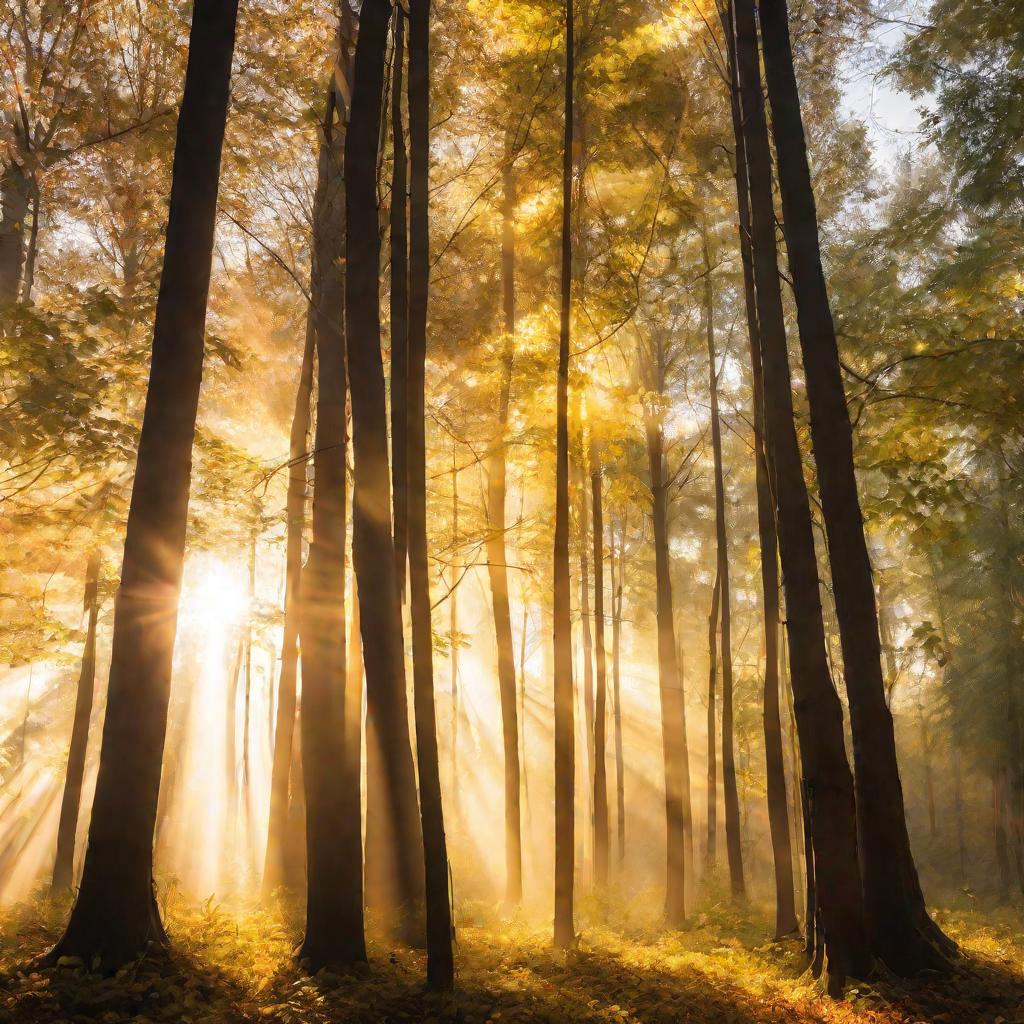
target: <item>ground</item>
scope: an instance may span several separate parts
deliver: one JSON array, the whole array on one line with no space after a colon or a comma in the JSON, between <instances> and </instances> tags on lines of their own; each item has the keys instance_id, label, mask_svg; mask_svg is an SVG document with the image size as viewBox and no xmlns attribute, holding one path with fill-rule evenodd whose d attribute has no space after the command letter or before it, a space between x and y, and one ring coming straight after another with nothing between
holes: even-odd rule
<instances>
[{"instance_id":1,"label":"ground","mask_svg":"<svg viewBox=\"0 0 1024 1024\"><path fill-rule=\"evenodd\" d=\"M174 901L163 909L175 944L171 953L146 957L109 979L90 974L77 961L42 970L33 962L57 936L67 907L42 900L5 912L0 925L0 1024L45 1024L82 1021L193 1024L360 1022L511 1024L515 1022L649 1024L693 1022L731 1024L829 1022L836 1024L969 1024L1024 1024L1024 918L1014 912L938 911L942 924L961 944L965 954L959 970L950 979L924 978L912 984L885 978L849 987L844 1001L824 999L804 971L798 942L766 942L767 920L754 913L743 918L719 906L693 917L687 929L667 936L649 928L585 927L578 950L560 955L552 951L543 932L520 922L503 922L493 910L466 911L457 936L458 993L448 998L425 994L423 955L371 945L371 965L348 976L306 976L291 960L298 934L283 912Z\"/></svg>"}]
</instances>

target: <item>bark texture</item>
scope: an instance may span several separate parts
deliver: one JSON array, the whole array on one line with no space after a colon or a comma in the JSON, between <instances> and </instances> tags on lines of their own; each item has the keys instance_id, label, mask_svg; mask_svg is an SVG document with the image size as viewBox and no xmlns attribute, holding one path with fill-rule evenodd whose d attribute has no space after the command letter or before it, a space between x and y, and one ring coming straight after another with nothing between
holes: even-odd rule
<instances>
[{"instance_id":1,"label":"bark texture","mask_svg":"<svg viewBox=\"0 0 1024 1024\"><path fill-rule=\"evenodd\" d=\"M227 113L238 0L197 0L193 11L186 76L177 129L163 267L155 317L151 369L127 524L120 585L116 600L111 667L98 775L81 887L65 933L50 957L76 956L111 971L166 939L154 896L152 869L153 842L167 717L172 657L185 543L192 451L204 354L204 330L214 234L221 152Z\"/></svg>"}]
</instances>

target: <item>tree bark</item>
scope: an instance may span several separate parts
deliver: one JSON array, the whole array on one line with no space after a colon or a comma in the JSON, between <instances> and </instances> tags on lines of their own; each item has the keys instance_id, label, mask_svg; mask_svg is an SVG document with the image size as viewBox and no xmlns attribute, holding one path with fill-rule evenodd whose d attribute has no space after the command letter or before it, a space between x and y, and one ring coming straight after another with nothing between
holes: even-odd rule
<instances>
[{"instance_id":1,"label":"tree bark","mask_svg":"<svg viewBox=\"0 0 1024 1024\"><path fill-rule=\"evenodd\" d=\"M100 565L100 553L98 549L90 554L87 564L83 607L87 617L87 630L78 683L71 738L58 827L55 864L51 884L51 892L58 893L69 889L73 882L74 853L86 759L89 728L93 703L96 662L96 640L99 606L98 588Z\"/></svg>"},{"instance_id":2,"label":"tree bark","mask_svg":"<svg viewBox=\"0 0 1024 1024\"><path fill-rule=\"evenodd\" d=\"M440 781L432 657L433 637L432 632L426 510L425 394L425 366L430 264L429 241L429 148L430 74L429 70L430 0L410 0L409 52L410 218L408 387L407 391L408 527L416 737L426 892L427 983L432 990L449 991L454 985L451 913L448 896L448 862Z\"/></svg>"},{"instance_id":3,"label":"tree bark","mask_svg":"<svg viewBox=\"0 0 1024 1024\"><path fill-rule=\"evenodd\" d=\"M609 857L609 820L607 794L606 735L607 702L604 595L604 537L602 497L602 470L598 445L591 437L590 448L590 465L592 494L594 586L595 685L593 802L594 808L594 856L595 884L599 891L607 890Z\"/></svg>"},{"instance_id":4,"label":"tree bark","mask_svg":"<svg viewBox=\"0 0 1024 1024\"><path fill-rule=\"evenodd\" d=\"M707 814L705 870L709 874L714 871L717 860L717 697L716 689L717 677L717 634L720 615L721 585L720 567L716 567L716 572L708 621L708 656L709 660L707 698Z\"/></svg>"},{"instance_id":5,"label":"tree bark","mask_svg":"<svg viewBox=\"0 0 1024 1024\"><path fill-rule=\"evenodd\" d=\"M614 714L614 736L616 767L616 799L617 861L621 872L624 866L625 854L625 803L621 687L621 625L623 590L625 565L624 560L624 524L620 528L619 551L619 569L613 580L613 618L612 647ZM614 546L612 564L614 575Z\"/></svg>"},{"instance_id":6,"label":"tree bark","mask_svg":"<svg viewBox=\"0 0 1024 1024\"><path fill-rule=\"evenodd\" d=\"M778 542L775 518L773 491L765 447L764 387L751 244L750 202L746 153L741 123L739 90L735 72L735 40L729 32L728 45L733 79L730 90L730 106L736 146L736 186L740 244L751 369L752 411L757 509L764 633L765 667L763 699L763 727L765 742L767 800L776 892L776 938L797 931L792 845L780 707L780 687Z\"/></svg>"},{"instance_id":7,"label":"tree bark","mask_svg":"<svg viewBox=\"0 0 1024 1024\"><path fill-rule=\"evenodd\" d=\"M112 658L100 761L81 887L66 930L49 957L73 956L111 971L166 939L154 896L152 869L153 840L166 726L172 657L185 544L192 452L204 352L204 328L214 234L221 151L227 112L238 0L198 0L194 6L184 90L178 121L163 269L155 317L151 370L128 517L120 586L115 607Z\"/></svg>"},{"instance_id":8,"label":"tree bark","mask_svg":"<svg viewBox=\"0 0 1024 1024\"><path fill-rule=\"evenodd\" d=\"M315 344L316 338L313 312L311 307L307 313L306 334L289 438L289 462L286 504L286 552L284 622L273 751L267 845L261 893L266 896L281 885L294 883L286 871L285 840L288 829L289 803L289 780L297 706L297 686L299 609L298 605L306 514L306 453L309 437ZM318 195L314 201L314 208L318 210L320 203Z\"/></svg>"},{"instance_id":9,"label":"tree bark","mask_svg":"<svg viewBox=\"0 0 1024 1024\"><path fill-rule=\"evenodd\" d=\"M23 166L12 158L4 167L0 179L0 309L13 304L19 297L25 253L26 220L28 216L31 191L31 178Z\"/></svg>"},{"instance_id":10,"label":"tree bark","mask_svg":"<svg viewBox=\"0 0 1024 1024\"><path fill-rule=\"evenodd\" d=\"M775 497L789 636L790 675L794 692L806 798L806 826L813 845L814 896L822 927L818 948L822 955L814 966L826 969L828 990L839 992L846 977L864 977L871 968L856 842L856 822L852 778L845 755L842 707L828 670L817 567L809 503L794 420L790 372L777 263L770 152L761 83L753 0L734 0L737 77L740 88L740 125L746 156L750 194L753 266L764 381L766 445L777 483ZM815 904L808 904L808 921L815 920Z\"/></svg>"},{"instance_id":11,"label":"tree bark","mask_svg":"<svg viewBox=\"0 0 1024 1024\"><path fill-rule=\"evenodd\" d=\"M407 574L408 488L406 406L409 333L409 302L407 216L407 157L402 112L403 72L405 53L405 15L400 4L394 10L394 44L391 111L393 166L390 217L390 246L391 268L390 298L392 482L394 525L395 564L400 593L403 601Z\"/></svg>"},{"instance_id":12,"label":"tree bark","mask_svg":"<svg viewBox=\"0 0 1024 1024\"><path fill-rule=\"evenodd\" d=\"M497 428L487 466L487 560L497 654L497 672L502 724L504 768L506 903L514 908L522 900L522 874L519 729L516 702L516 677L510 609L506 547L506 445L511 382L515 350L515 181L511 155L507 150L503 174L501 267L504 323L498 404Z\"/></svg>"},{"instance_id":13,"label":"tree bark","mask_svg":"<svg viewBox=\"0 0 1024 1024\"><path fill-rule=\"evenodd\" d=\"M817 219L789 32L786 0L766 0L759 7L768 97L771 105L786 246L797 309L797 318L811 417L811 433L829 549L853 736L858 834L868 928L873 952L898 974L911 975L925 968L942 968L954 946L928 916L909 843L891 713L886 703L875 596L854 469L852 435L833 323L820 254Z\"/></svg>"},{"instance_id":14,"label":"tree bark","mask_svg":"<svg viewBox=\"0 0 1024 1024\"><path fill-rule=\"evenodd\" d=\"M680 741L684 728L685 712L676 655L668 534L668 483L665 478L664 438L661 425L652 414L647 416L646 433L651 486L656 582L656 606L659 682L665 786L666 834L666 890L665 913L670 928L681 928L685 922L685 833L683 811L685 780ZM663 386L664 374L663 346L658 347L658 383Z\"/></svg>"},{"instance_id":15,"label":"tree bark","mask_svg":"<svg viewBox=\"0 0 1024 1024\"><path fill-rule=\"evenodd\" d=\"M556 502L553 559L553 624L555 771L555 857L554 942L556 948L566 949L575 943L573 898L575 829L574 812L575 752L569 547L569 513L568 376L570 353L572 258L571 218L572 208L574 45L574 0L565 0L565 72L562 185L560 323L556 402Z\"/></svg>"},{"instance_id":16,"label":"tree bark","mask_svg":"<svg viewBox=\"0 0 1024 1024\"><path fill-rule=\"evenodd\" d=\"M397 892L409 938L418 933L423 894L422 835L418 811L415 772L409 734L400 597L396 575L391 516L386 400L380 339L379 296L380 243L376 186L378 146L390 5L384 0L365 0L360 17L350 121L345 144L346 219L346 325L354 455L353 558L358 590L367 694L368 743L378 745L384 815L390 821L393 838L383 849L394 858Z\"/></svg>"},{"instance_id":17,"label":"tree bark","mask_svg":"<svg viewBox=\"0 0 1024 1024\"><path fill-rule=\"evenodd\" d=\"M313 295L318 367L311 544L301 584L302 702L300 718L306 815L306 930L298 955L313 970L366 961L363 919L362 855L360 779L349 772L345 751L347 472L347 449L344 256L346 246L345 129L344 98L332 79L322 132L318 176L323 186L313 232ZM348 53L354 31L350 9L346 3L339 5L338 67L347 78Z\"/></svg>"},{"instance_id":18,"label":"tree bark","mask_svg":"<svg viewBox=\"0 0 1024 1024\"><path fill-rule=\"evenodd\" d=\"M733 712L733 673L731 643L731 605L727 524L725 506L725 493L718 391L717 357L714 327L714 299L711 262L706 227L703 233L705 325L708 349L711 410L711 425L715 487L717 568L720 585L720 616L722 671L722 765L725 831L731 891L734 898L746 898L743 871L739 805L735 766Z\"/></svg>"}]
</instances>

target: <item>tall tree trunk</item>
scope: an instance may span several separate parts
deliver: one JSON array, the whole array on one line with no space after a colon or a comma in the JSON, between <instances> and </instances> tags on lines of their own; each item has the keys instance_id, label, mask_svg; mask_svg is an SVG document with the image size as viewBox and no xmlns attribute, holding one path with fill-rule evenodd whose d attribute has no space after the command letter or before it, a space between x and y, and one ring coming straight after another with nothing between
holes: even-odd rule
<instances>
[{"instance_id":1,"label":"tall tree trunk","mask_svg":"<svg viewBox=\"0 0 1024 1024\"><path fill-rule=\"evenodd\" d=\"M410 258L408 378L407 400L408 522L416 739L426 890L427 987L445 992L453 987L452 919L448 896L448 864L439 769L432 657L433 642L427 540L425 422L425 365L429 286L429 141L430 77L429 70L430 0L410 0L409 51L410 197Z\"/></svg>"},{"instance_id":2,"label":"tall tree trunk","mask_svg":"<svg viewBox=\"0 0 1024 1024\"><path fill-rule=\"evenodd\" d=\"M786 0L765 0L759 8L768 96L771 106L787 252L793 286L811 417L811 433L829 549L853 736L858 834L868 928L873 952L898 974L911 975L926 967L942 967L954 946L927 915L907 832L891 712L886 704L875 596L854 470L851 427L842 380L834 328L820 254L817 219L789 32Z\"/></svg>"},{"instance_id":3,"label":"tall tree trunk","mask_svg":"<svg viewBox=\"0 0 1024 1024\"><path fill-rule=\"evenodd\" d=\"M707 814L705 870L709 875L714 871L717 859L717 697L716 689L717 675L717 635L720 616L721 582L720 568L717 566L708 621L708 659L707 716L706 728L707 736Z\"/></svg>"},{"instance_id":4,"label":"tall tree trunk","mask_svg":"<svg viewBox=\"0 0 1024 1024\"><path fill-rule=\"evenodd\" d=\"M819 964L827 971L829 991L838 992L847 976L862 977L870 970L871 958L868 947L856 841L856 822L852 778L845 755L842 707L828 670L817 567L809 503L794 420L790 372L777 264L770 153L761 85L753 0L734 0L736 60L740 90L740 124L746 156L750 194L753 264L764 381L766 446L776 481L775 498L790 642L788 646L806 793L807 829L813 844L813 874L815 897L822 924ZM814 919L813 904L809 904L808 919Z\"/></svg>"},{"instance_id":5,"label":"tall tree trunk","mask_svg":"<svg viewBox=\"0 0 1024 1024\"><path fill-rule=\"evenodd\" d=\"M289 461L286 503L286 551L284 624L273 749L268 830L262 890L264 897L280 886L295 881L287 875L285 856L289 809L289 780L297 705L297 686L299 610L298 606L306 512L306 453L309 437L314 357L316 337L313 310L307 312L306 334L289 438ZM320 187L313 208L320 208Z\"/></svg>"},{"instance_id":6,"label":"tall tree trunk","mask_svg":"<svg viewBox=\"0 0 1024 1024\"><path fill-rule=\"evenodd\" d=\"M487 557L497 655L497 672L501 713L504 768L506 904L516 907L522 900L522 874L519 729L516 702L516 677L510 609L506 547L506 439L515 341L515 180L511 154L506 146L506 161L503 172L501 265L504 324L496 433L487 465Z\"/></svg>"},{"instance_id":7,"label":"tall tree trunk","mask_svg":"<svg viewBox=\"0 0 1024 1024\"><path fill-rule=\"evenodd\" d=\"M154 895L152 869L153 840L166 726L173 647L185 543L193 440L202 371L206 307L214 234L221 151L227 112L238 0L195 0L185 84L178 122L162 275L155 317L151 370L128 517L120 587L116 599L111 666L99 769L81 887L66 930L49 957L74 956L112 970L166 940Z\"/></svg>"},{"instance_id":8,"label":"tall tree trunk","mask_svg":"<svg viewBox=\"0 0 1024 1024\"><path fill-rule=\"evenodd\" d=\"M589 555L587 550L589 533L586 459L582 425L579 438L579 461L575 463L580 501L579 527L580 577L580 613L583 678L584 743L586 752L585 779L584 787L588 828L580 830L579 839L583 848L592 834L594 809L592 804L595 766L593 639L591 625L591 614L589 592Z\"/></svg>"},{"instance_id":9,"label":"tall tree trunk","mask_svg":"<svg viewBox=\"0 0 1024 1024\"><path fill-rule=\"evenodd\" d=\"M690 765L689 760L686 708L686 698L684 660L684 653L682 641L682 628L681 623L676 630L676 649L678 684L681 696L682 727L680 737L680 756L682 763L683 790L682 799L683 828L685 839L685 863L694 864L693 845L693 830Z\"/></svg>"},{"instance_id":10,"label":"tall tree trunk","mask_svg":"<svg viewBox=\"0 0 1024 1024\"><path fill-rule=\"evenodd\" d=\"M407 574L408 488L406 403L409 332L409 300L407 220L407 157L402 112L403 72L405 56L405 15L400 4L394 8L394 43L391 109L393 161L390 219L391 284L390 289L392 492L394 528L395 564L400 593L403 601Z\"/></svg>"},{"instance_id":11,"label":"tall tree trunk","mask_svg":"<svg viewBox=\"0 0 1024 1024\"><path fill-rule=\"evenodd\" d=\"M34 176L31 182L31 226L29 231L21 292L21 300L26 303L30 302L34 285L35 269L38 252L38 241L40 217L40 207L41 199L38 178Z\"/></svg>"},{"instance_id":12,"label":"tall tree trunk","mask_svg":"<svg viewBox=\"0 0 1024 1024\"><path fill-rule=\"evenodd\" d=\"M315 319L318 370L311 543L301 585L302 702L300 715L306 816L306 931L298 956L313 969L365 961L359 776L349 773L345 750L347 473L347 448L344 257L346 245L345 128L344 97L336 84L337 77L349 78L348 55L354 33L353 16L346 2L339 6L338 69L329 91L319 159L319 178L323 183L322 199L314 222L312 291Z\"/></svg>"},{"instance_id":13,"label":"tall tree trunk","mask_svg":"<svg viewBox=\"0 0 1024 1024\"><path fill-rule=\"evenodd\" d=\"M418 811L415 772L409 734L400 597L396 573L391 519L386 400L380 339L379 300L380 243L376 189L378 145L390 4L385 0L365 0L360 15L350 119L345 145L346 219L346 322L354 452L353 555L359 598L368 706L368 743L377 743L386 814L395 838L383 848L395 861L395 878L409 936L420 930L417 922L423 897L422 835Z\"/></svg>"},{"instance_id":14,"label":"tall tree trunk","mask_svg":"<svg viewBox=\"0 0 1024 1024\"><path fill-rule=\"evenodd\" d=\"M720 583L722 678L722 768L726 841L731 891L734 898L746 898L743 872L739 804L737 788L734 747L733 706L733 674L731 640L731 605L727 525L725 506L725 492L718 393L717 357L714 327L714 298L709 245L705 226L703 233L705 324L708 348L712 438L715 484L717 567Z\"/></svg>"},{"instance_id":15,"label":"tall tree trunk","mask_svg":"<svg viewBox=\"0 0 1024 1024\"><path fill-rule=\"evenodd\" d=\"M776 938L797 931L792 845L780 707L780 687L778 543L772 486L765 445L764 387L751 244L750 203L746 152L741 123L739 90L735 72L735 40L730 31L728 38L731 71L730 106L736 145L736 186L740 244L751 369L752 410L756 491L764 634L765 669L763 699L763 727L765 742L767 800L776 892Z\"/></svg>"},{"instance_id":16,"label":"tall tree trunk","mask_svg":"<svg viewBox=\"0 0 1024 1024\"><path fill-rule=\"evenodd\" d=\"M556 407L556 502L553 559L553 618L555 773L555 856L554 941L556 948L569 948L575 941L573 898L575 829L574 812L575 753L569 551L569 509L568 378L570 350L572 258L571 218L572 208L574 48L574 0L565 0L565 72L562 188L560 325Z\"/></svg>"},{"instance_id":17,"label":"tall tree trunk","mask_svg":"<svg viewBox=\"0 0 1024 1024\"><path fill-rule=\"evenodd\" d=\"M594 610L596 677L594 720L594 766L593 789L594 821L594 860L595 882L599 891L606 890L608 882L609 845L609 820L607 794L606 735L607 712L604 589L604 537L602 497L602 470L598 446L592 436L590 444L590 464L592 496L594 585Z\"/></svg>"},{"instance_id":18,"label":"tall tree trunk","mask_svg":"<svg viewBox=\"0 0 1024 1024\"><path fill-rule=\"evenodd\" d=\"M56 856L51 885L52 893L62 892L72 887L75 845L85 767L89 727L93 703L96 662L96 639L99 608L98 585L101 560L98 548L90 554L87 564L83 607L87 617L87 630L78 683L71 738L57 834Z\"/></svg>"},{"instance_id":19,"label":"tall tree trunk","mask_svg":"<svg viewBox=\"0 0 1024 1024\"><path fill-rule=\"evenodd\" d=\"M29 211L31 191L31 177L22 164L12 158L4 167L0 179L0 309L16 302L19 297L25 253L26 223Z\"/></svg>"},{"instance_id":20,"label":"tall tree trunk","mask_svg":"<svg viewBox=\"0 0 1024 1024\"><path fill-rule=\"evenodd\" d=\"M619 553L619 572L614 576L614 545L612 550L613 586L613 620L612 643L614 716L614 735L616 770L616 799L617 857L620 873L623 868L625 856L625 801L621 689L621 627L623 588L625 567L624 552L624 524L620 524Z\"/></svg>"},{"instance_id":21,"label":"tall tree trunk","mask_svg":"<svg viewBox=\"0 0 1024 1024\"><path fill-rule=\"evenodd\" d=\"M683 733L685 712L676 656L668 531L668 485L665 472L664 440L661 424L649 413L646 428L646 433L651 486L656 582L656 607L659 685L661 709L665 791L666 833L666 918L670 927L679 929L685 922L685 833L683 811L685 779L680 740ZM664 348L659 345L657 378L660 393L664 380Z\"/></svg>"},{"instance_id":22,"label":"tall tree trunk","mask_svg":"<svg viewBox=\"0 0 1024 1024\"><path fill-rule=\"evenodd\" d=\"M460 567L457 554L460 541L459 528L458 472L456 447L453 441L451 476L452 492L452 557L450 573L449 618L450 653L451 721L451 772L453 799L457 823L461 814L460 792L458 773L458 745L460 710L459 677L459 647L458 590Z\"/></svg>"}]
</instances>

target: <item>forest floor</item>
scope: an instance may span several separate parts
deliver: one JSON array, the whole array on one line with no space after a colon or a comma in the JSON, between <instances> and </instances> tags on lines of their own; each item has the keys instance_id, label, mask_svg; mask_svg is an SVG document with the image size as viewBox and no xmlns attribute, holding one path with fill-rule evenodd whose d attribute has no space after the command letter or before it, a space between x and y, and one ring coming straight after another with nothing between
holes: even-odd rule
<instances>
[{"instance_id":1,"label":"forest floor","mask_svg":"<svg viewBox=\"0 0 1024 1024\"><path fill-rule=\"evenodd\" d=\"M843 1001L824 999L805 971L797 941L767 942L767 919L738 917L722 905L695 916L684 931L660 935L650 929L583 928L578 949L562 956L552 952L545 933L521 923L503 923L492 911L464 912L457 947L458 992L449 998L425 994L423 954L370 945L371 965L350 975L304 975L291 958L297 934L277 912L228 910L211 902L193 907L178 901L165 911L174 951L146 958L111 977L92 975L75 962L43 970L34 961L58 936L67 906L40 901L7 911L0 918L0 1024L43 1024L86 1021L188 1024L378 1022L494 1024L578 1022L752 1024L820 1022L839 1024L969 1024L1024 1024L1024 918L1018 912L939 912L940 923L960 942L965 954L961 967L951 978L926 978L910 983L889 979L850 986Z\"/></svg>"}]
</instances>

